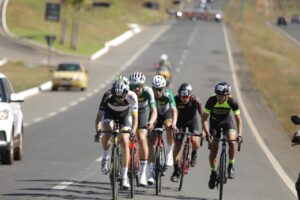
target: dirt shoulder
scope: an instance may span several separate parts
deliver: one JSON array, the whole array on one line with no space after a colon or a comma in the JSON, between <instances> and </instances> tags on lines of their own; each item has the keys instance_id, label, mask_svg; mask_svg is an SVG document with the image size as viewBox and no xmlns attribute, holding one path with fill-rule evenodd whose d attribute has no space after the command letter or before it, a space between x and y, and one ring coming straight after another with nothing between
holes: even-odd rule
<instances>
[{"instance_id":1,"label":"dirt shoulder","mask_svg":"<svg viewBox=\"0 0 300 200\"><path fill-rule=\"evenodd\" d=\"M288 135L281 124L277 119L275 114L266 103L262 95L257 88L252 78L252 76L246 61L240 48L234 37L234 33L227 26L229 33L229 37L236 69L238 79L241 92L242 92L242 98L257 129L261 135L267 145L271 151L280 163L283 168L291 178L291 179L296 181L299 173L300 165L300 148L295 147L291 147L290 139ZM250 133L243 133L246 134L252 134ZM297 128L295 125L295 131Z\"/></svg>"}]
</instances>

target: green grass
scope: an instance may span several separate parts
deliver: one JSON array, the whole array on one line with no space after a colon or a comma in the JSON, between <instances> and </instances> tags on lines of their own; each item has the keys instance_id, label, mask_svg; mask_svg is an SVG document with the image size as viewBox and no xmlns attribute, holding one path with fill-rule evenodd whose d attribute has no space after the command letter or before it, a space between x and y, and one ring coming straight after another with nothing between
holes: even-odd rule
<instances>
[{"instance_id":1,"label":"green grass","mask_svg":"<svg viewBox=\"0 0 300 200\"><path fill-rule=\"evenodd\" d=\"M15 92L19 92L23 90L37 86L51 79L51 75L48 68L46 66L38 65L31 65L20 62L15 63L9 62L5 65L0 67L0 73L2 73L6 75L12 84L15 91Z\"/></svg>"},{"instance_id":2,"label":"green grass","mask_svg":"<svg viewBox=\"0 0 300 200\"><path fill-rule=\"evenodd\" d=\"M168 18L165 12L165 9L170 7L171 1L158 0L162 6L158 11L146 9L142 7L142 1L138 0L107 0L112 4L110 8L97 8L86 5L80 14L75 15L79 18L78 50L71 49L71 31L72 15L73 11L72 7L63 8L61 12L61 22L50 22L44 20L45 1L29 0L24 0L22 1L10 1L8 8L7 24L10 30L16 34L22 37L28 38L43 44L46 44L45 35L50 33L56 35L57 38L53 45L56 48L71 53L86 55L89 55L102 48L105 42L114 38L129 29L127 25L129 23L137 23L143 25L145 25ZM68 16L67 37L66 43L62 45L59 42L62 18L66 15Z\"/></svg>"},{"instance_id":3,"label":"green grass","mask_svg":"<svg viewBox=\"0 0 300 200\"><path fill-rule=\"evenodd\" d=\"M265 24L266 20L275 22L278 15L286 15L290 20L290 16L295 13L300 3L295 0L267 0L269 7L258 7L255 1L245 1L244 14L244 23L239 18L239 5L240 0L232 0L226 11L226 20L234 30L235 36L240 45L252 73L252 75L257 86L274 112L285 127L288 133L292 134L295 128L289 120L291 114L300 114L300 108L299 100L300 94L299 86L300 68L300 49L285 37Z\"/></svg>"}]
</instances>

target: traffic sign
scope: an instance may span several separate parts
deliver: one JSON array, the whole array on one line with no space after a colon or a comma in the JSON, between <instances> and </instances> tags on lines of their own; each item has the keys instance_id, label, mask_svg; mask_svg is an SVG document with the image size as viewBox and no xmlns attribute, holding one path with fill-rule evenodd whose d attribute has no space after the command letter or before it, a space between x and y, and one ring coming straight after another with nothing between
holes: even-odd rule
<instances>
[{"instance_id":1,"label":"traffic sign","mask_svg":"<svg viewBox=\"0 0 300 200\"><path fill-rule=\"evenodd\" d=\"M45 18L45 20L50 21L59 21L60 17L60 4L58 3L54 3L48 2L47 4L46 2Z\"/></svg>"}]
</instances>

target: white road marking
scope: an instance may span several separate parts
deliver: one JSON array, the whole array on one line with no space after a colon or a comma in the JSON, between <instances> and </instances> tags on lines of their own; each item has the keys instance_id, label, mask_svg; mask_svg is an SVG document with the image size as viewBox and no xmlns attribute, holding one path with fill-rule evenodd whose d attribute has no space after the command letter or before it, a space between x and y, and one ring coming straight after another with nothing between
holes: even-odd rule
<instances>
[{"instance_id":1,"label":"white road marking","mask_svg":"<svg viewBox=\"0 0 300 200\"><path fill-rule=\"evenodd\" d=\"M35 123L39 122L45 119L43 118L45 117L38 117L40 118L36 118L32 121Z\"/></svg>"},{"instance_id":2,"label":"white road marking","mask_svg":"<svg viewBox=\"0 0 300 200\"><path fill-rule=\"evenodd\" d=\"M232 56L232 52L227 33L226 29L223 24L222 26L225 40L227 52L228 54L229 62L232 72L232 76L236 93L237 94L237 98L242 109L247 122L257 142L275 170L283 181L295 196L297 197L297 194L295 189L295 185L293 182L283 169L279 162L278 161L267 146L253 122L247 109L242 98L241 91L240 93L239 85L235 71L235 64Z\"/></svg>"},{"instance_id":3,"label":"white road marking","mask_svg":"<svg viewBox=\"0 0 300 200\"><path fill-rule=\"evenodd\" d=\"M48 116L46 117L50 118L58 114L56 113L58 112L52 112L46 115Z\"/></svg>"},{"instance_id":4,"label":"white road marking","mask_svg":"<svg viewBox=\"0 0 300 200\"><path fill-rule=\"evenodd\" d=\"M62 190L68 187L68 186L73 184L75 182L65 181L64 181L59 184L51 188L54 190Z\"/></svg>"},{"instance_id":5,"label":"white road marking","mask_svg":"<svg viewBox=\"0 0 300 200\"><path fill-rule=\"evenodd\" d=\"M69 104L70 106L74 106L78 104L78 101L74 101Z\"/></svg>"},{"instance_id":6,"label":"white road marking","mask_svg":"<svg viewBox=\"0 0 300 200\"><path fill-rule=\"evenodd\" d=\"M63 106L65 107L61 107L59 110L59 112L63 112L67 110L69 107L67 106Z\"/></svg>"},{"instance_id":7,"label":"white road marking","mask_svg":"<svg viewBox=\"0 0 300 200\"><path fill-rule=\"evenodd\" d=\"M188 43L186 44L190 47L196 35L198 28L198 26L195 26L190 38L189 39Z\"/></svg>"}]
</instances>

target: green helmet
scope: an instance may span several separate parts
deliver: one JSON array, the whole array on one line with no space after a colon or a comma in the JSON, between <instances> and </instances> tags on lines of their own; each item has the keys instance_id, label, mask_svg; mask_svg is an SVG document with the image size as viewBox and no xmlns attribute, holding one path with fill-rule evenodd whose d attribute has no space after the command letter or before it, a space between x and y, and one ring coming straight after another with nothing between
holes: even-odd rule
<instances>
[{"instance_id":1,"label":"green helmet","mask_svg":"<svg viewBox=\"0 0 300 200\"><path fill-rule=\"evenodd\" d=\"M122 80L123 80L126 85L129 85L129 81L127 77L122 75L117 75L115 79L115 81Z\"/></svg>"}]
</instances>

